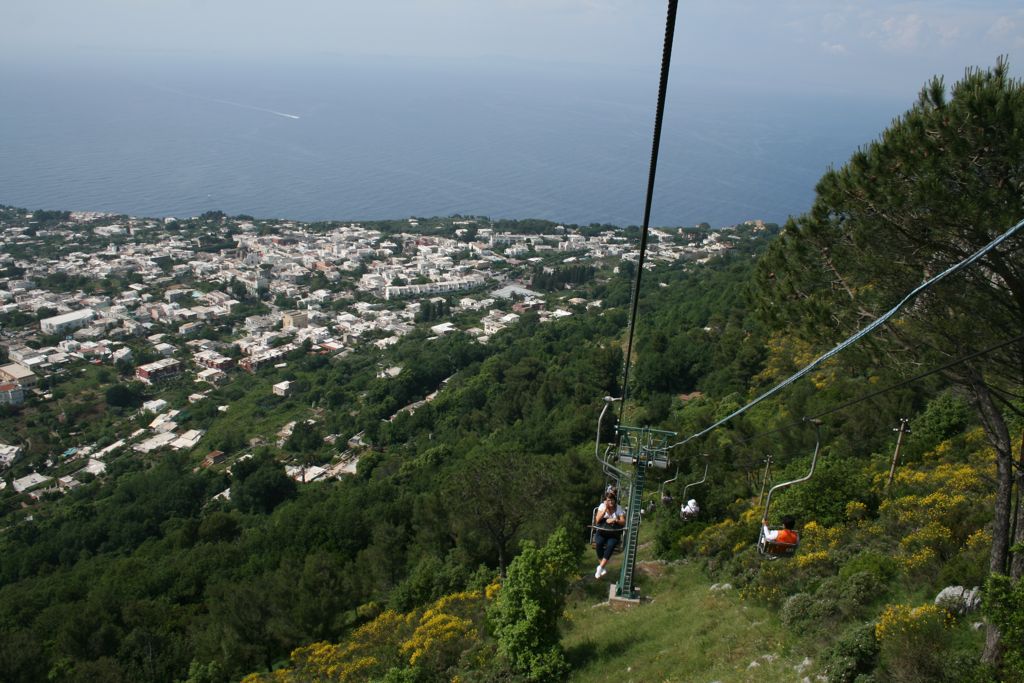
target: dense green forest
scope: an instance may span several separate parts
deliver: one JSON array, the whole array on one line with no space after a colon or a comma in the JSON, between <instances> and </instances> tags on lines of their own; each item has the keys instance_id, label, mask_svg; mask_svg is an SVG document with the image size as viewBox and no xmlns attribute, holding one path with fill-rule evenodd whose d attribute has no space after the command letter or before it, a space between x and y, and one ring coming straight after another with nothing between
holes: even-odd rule
<instances>
[{"instance_id":1,"label":"dense green forest","mask_svg":"<svg viewBox=\"0 0 1024 683\"><path fill-rule=\"evenodd\" d=\"M589 580L584 555L589 514L606 482L594 457L594 429L605 395L620 396L631 269L609 279L579 270L549 273L545 286L583 285L603 306L543 325L531 312L483 345L460 333L433 339L418 331L387 351L367 350L333 361L298 350L286 367L220 389L240 420L270 420L277 409L302 417L313 404L321 423L292 436L283 448L317 461L325 434L364 434L356 475L296 487L266 446L228 472L203 470L181 455L134 462L25 516L10 516L0 540L0 666L8 680L221 682L229 680L554 681L571 675L560 637L561 617L573 587ZM709 465L709 483L700 490L702 517L683 523L674 508L656 508L641 530L652 555L696 564L706 576L731 583L745 602L776 611L787 629L814 649L819 672L832 681L1018 680L1024 673L1024 511L1020 505L1022 346L1017 338L1024 315L1024 264L1018 235L916 299L891 324L709 435L672 451L680 478L665 489L676 496ZM1024 90L1003 65L970 74L947 94L941 83L929 83L912 109L846 165L822 178L813 210L789 222L780 238L766 236L703 265L678 264L645 272L626 421L691 435L739 408L887 310L923 280L974 252L1024 217ZM822 419L822 455L815 478L773 500L773 510L797 515L803 539L796 559L765 562L755 553L764 457L772 453L775 483L806 473L816 434L801 418ZM983 586L982 612L931 602L946 585ZM297 393L280 407L264 404L246 383L294 380ZM901 417L912 427L891 484L889 463ZM209 443L239 449L230 421L211 425ZM448 380L435 399L413 411L398 411ZM376 376L384 362L405 368L394 380Z\"/></svg>"}]
</instances>

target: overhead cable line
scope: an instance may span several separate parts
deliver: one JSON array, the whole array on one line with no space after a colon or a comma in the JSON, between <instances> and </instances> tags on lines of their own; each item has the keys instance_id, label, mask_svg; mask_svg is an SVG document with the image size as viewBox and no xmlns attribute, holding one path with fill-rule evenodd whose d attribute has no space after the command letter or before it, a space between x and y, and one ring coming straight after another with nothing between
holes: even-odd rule
<instances>
[{"instance_id":1,"label":"overhead cable line","mask_svg":"<svg viewBox=\"0 0 1024 683\"><path fill-rule=\"evenodd\" d=\"M625 413L632 348L636 324L641 282L648 239L649 227L664 111L675 26L678 0L669 0L663 49L657 106L654 127L651 155L639 254L632 298L626 349L622 396L622 404L620 410L620 423Z\"/></svg>"},{"instance_id":2,"label":"overhead cable line","mask_svg":"<svg viewBox=\"0 0 1024 683\"><path fill-rule=\"evenodd\" d=\"M1024 218L1006 231L969 256L922 283L905 296L899 303L871 323L778 384L710 426L679 441L668 448L674 448L706 434L723 425L808 374L827 360L871 333L890 319L910 301L920 293L946 277L969 266L1010 238L1024 225Z\"/></svg>"},{"instance_id":3,"label":"overhead cable line","mask_svg":"<svg viewBox=\"0 0 1024 683\"><path fill-rule=\"evenodd\" d=\"M989 347L966 355L948 362L935 368L892 385L851 400L812 416L811 419L816 419L843 410L856 404L870 399L882 394L902 387L976 358L1019 342L1024 341L1024 333L1011 339L1005 340Z\"/></svg>"},{"instance_id":4,"label":"overhead cable line","mask_svg":"<svg viewBox=\"0 0 1024 683\"><path fill-rule=\"evenodd\" d=\"M955 366L985 355L1010 345L1024 341L1024 334L960 357L924 372L883 388L868 393L816 414L783 425L770 430L736 440L732 443L745 443L788 430L795 427L804 425L807 420L818 419L843 410L891 391L898 389Z\"/></svg>"}]
</instances>

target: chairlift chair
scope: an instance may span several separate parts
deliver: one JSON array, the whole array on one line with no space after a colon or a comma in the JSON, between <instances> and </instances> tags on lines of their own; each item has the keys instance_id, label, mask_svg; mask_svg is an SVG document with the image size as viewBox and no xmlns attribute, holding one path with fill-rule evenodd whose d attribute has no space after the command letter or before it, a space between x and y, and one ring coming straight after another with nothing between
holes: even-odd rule
<instances>
[{"instance_id":1,"label":"chairlift chair","mask_svg":"<svg viewBox=\"0 0 1024 683\"><path fill-rule=\"evenodd\" d=\"M799 546L799 535L797 535L796 541L791 543L768 538L765 534L765 525L763 522L760 528L757 548L760 555L767 560L775 560L781 558L788 558L794 556ZM812 419L807 421L815 426L816 443L809 472L803 477L775 485L769 491L761 520L767 521L773 494L777 491L809 480L813 475L820 450L820 420Z\"/></svg>"},{"instance_id":2,"label":"chairlift chair","mask_svg":"<svg viewBox=\"0 0 1024 683\"><path fill-rule=\"evenodd\" d=\"M707 457L705 453L705 469L702 477L700 480L690 483L685 486L681 497L683 501L687 501L687 493L688 489L694 486L700 485L706 482L709 464L706 459ZM680 512L680 518L684 521L690 521L699 514L699 510L692 513L685 512L685 507L681 507Z\"/></svg>"},{"instance_id":3,"label":"chairlift chair","mask_svg":"<svg viewBox=\"0 0 1024 683\"><path fill-rule=\"evenodd\" d=\"M608 479L615 483L607 485L605 491L614 484L617 492L621 491L621 484L627 478L626 473L613 465L615 446L610 444L605 450L603 458L600 449L601 425L604 417L610 405L622 399L605 396L603 408L599 416L595 444L595 457L602 466L602 470ZM621 536L626 527L614 528L602 527L594 523L599 505L592 509L588 527L590 531L590 541L591 547L596 547L596 535L599 530L609 533L617 533ZM622 552L624 544L619 541L613 550L616 554Z\"/></svg>"},{"instance_id":4,"label":"chairlift chair","mask_svg":"<svg viewBox=\"0 0 1024 683\"><path fill-rule=\"evenodd\" d=\"M603 525L594 524L593 521L600 506L595 506L592 511L591 518L591 524L589 525L590 533L590 544L592 548L596 548L596 537L598 530L607 535L617 535L619 539L613 550L614 555L623 552L624 545L621 541L625 526L619 527L614 527ZM628 515L628 510L624 509Z\"/></svg>"},{"instance_id":5,"label":"chairlift chair","mask_svg":"<svg viewBox=\"0 0 1024 683\"><path fill-rule=\"evenodd\" d=\"M673 478L663 481L659 487L659 500L664 505L669 506L673 503L673 499L670 493L666 489L667 485L674 482L678 479L679 469L677 465L676 475Z\"/></svg>"}]
</instances>

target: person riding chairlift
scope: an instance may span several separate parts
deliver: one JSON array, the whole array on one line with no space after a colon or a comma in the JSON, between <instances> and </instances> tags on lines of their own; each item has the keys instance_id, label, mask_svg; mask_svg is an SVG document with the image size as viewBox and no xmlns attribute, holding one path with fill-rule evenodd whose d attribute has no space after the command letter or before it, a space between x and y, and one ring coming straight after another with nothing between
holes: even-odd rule
<instances>
[{"instance_id":1,"label":"person riding chairlift","mask_svg":"<svg viewBox=\"0 0 1024 683\"><path fill-rule=\"evenodd\" d=\"M681 506L680 510L680 514L683 519L690 519L697 516L700 510L700 507L695 499L690 499L686 504Z\"/></svg>"},{"instance_id":2,"label":"person riding chairlift","mask_svg":"<svg viewBox=\"0 0 1024 683\"><path fill-rule=\"evenodd\" d=\"M600 579L607 573L606 566L614 551L625 525L625 510L618 505L616 495L613 490L606 493L604 502L596 509L593 523L596 528L595 541L595 547L597 558L599 562L595 571L595 579Z\"/></svg>"},{"instance_id":3,"label":"person riding chairlift","mask_svg":"<svg viewBox=\"0 0 1024 683\"><path fill-rule=\"evenodd\" d=\"M762 533L770 552L779 553L784 553L788 551L792 551L798 543L799 539L798 533L794 530L795 524L795 518L791 515L785 515L782 517L783 529L775 530L769 530L766 519L762 519Z\"/></svg>"}]
</instances>

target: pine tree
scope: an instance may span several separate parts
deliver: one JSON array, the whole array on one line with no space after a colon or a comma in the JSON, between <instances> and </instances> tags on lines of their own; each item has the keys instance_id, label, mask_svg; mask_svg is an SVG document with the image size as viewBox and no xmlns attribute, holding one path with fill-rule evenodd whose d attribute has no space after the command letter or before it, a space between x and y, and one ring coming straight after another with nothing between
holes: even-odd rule
<instances>
[{"instance_id":1,"label":"pine tree","mask_svg":"<svg viewBox=\"0 0 1024 683\"><path fill-rule=\"evenodd\" d=\"M791 325L822 344L843 339L881 315L921 282L971 254L1024 218L1024 87L1010 77L1007 63L1001 59L992 70L970 69L948 96L940 77L923 87L917 103L876 141L858 151L845 166L822 176L811 212L787 223L785 232L761 264L764 311L780 325ZM1017 236L969 268L921 294L896 320L862 347L900 367L934 366L1015 336L1024 317L1024 261L1018 253L1022 240ZM1024 556L1010 560L1013 472L1010 436L1005 413L1024 382L1023 347L1018 343L993 354L951 367L943 373L970 397L997 457L997 485L989 569L994 574L1010 573L1018 579L1024 571ZM998 634L991 627L985 653L989 662L998 656ZM1017 523L1017 541L1024 532L1024 524Z\"/></svg>"}]
</instances>

